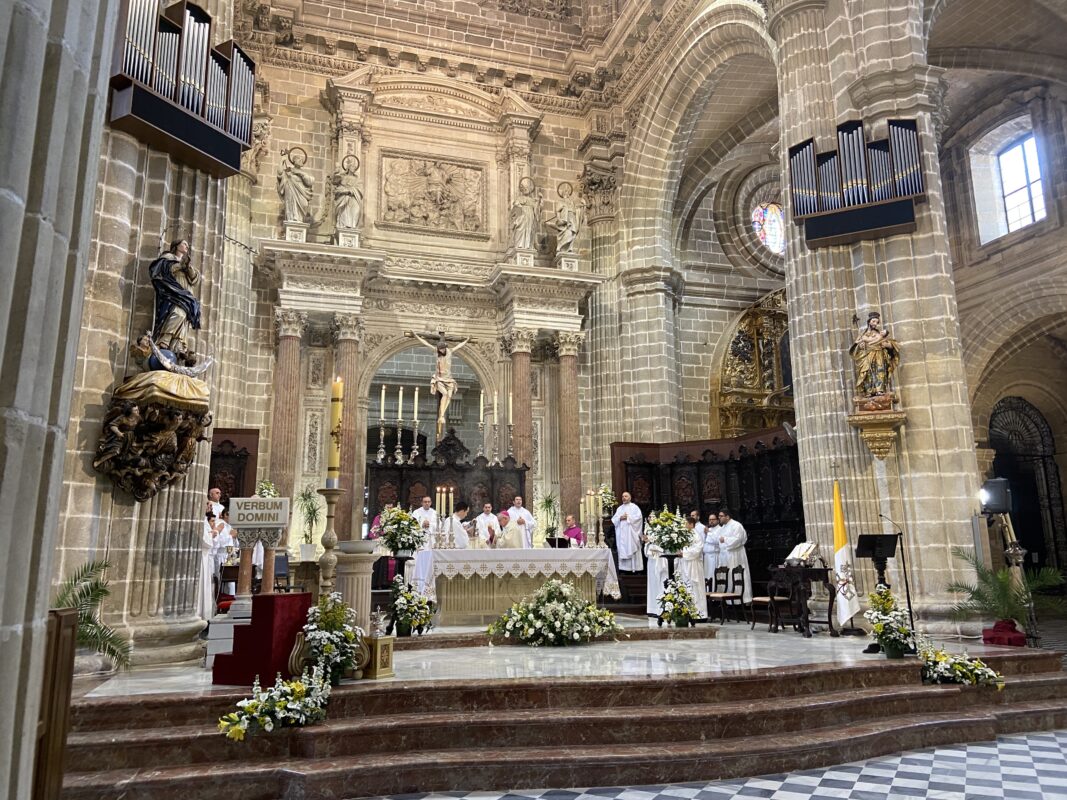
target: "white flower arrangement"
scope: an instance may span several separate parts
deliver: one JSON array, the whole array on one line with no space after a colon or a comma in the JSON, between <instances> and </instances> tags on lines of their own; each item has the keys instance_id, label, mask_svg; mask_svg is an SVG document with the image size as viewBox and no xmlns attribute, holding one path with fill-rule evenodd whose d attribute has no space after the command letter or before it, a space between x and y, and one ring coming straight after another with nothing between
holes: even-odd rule
<instances>
[{"instance_id":1,"label":"white flower arrangement","mask_svg":"<svg viewBox=\"0 0 1067 800\"><path fill-rule=\"evenodd\" d=\"M692 535L681 515L670 511L665 507L659 512L652 511L648 518L648 535L651 542L661 548L664 554L675 554L691 544Z\"/></svg>"},{"instance_id":2,"label":"white flower arrangement","mask_svg":"<svg viewBox=\"0 0 1067 800\"><path fill-rule=\"evenodd\" d=\"M266 480L260 480L257 484L255 495L262 498L275 498L279 496L278 492L273 482Z\"/></svg>"},{"instance_id":3,"label":"white flower arrangement","mask_svg":"<svg viewBox=\"0 0 1067 800\"><path fill-rule=\"evenodd\" d=\"M391 588L392 618L395 625L405 625L421 633L432 628L432 618L435 611L434 604L424 595L420 593L410 584L398 575L394 580Z\"/></svg>"},{"instance_id":4,"label":"white flower arrangement","mask_svg":"<svg viewBox=\"0 0 1067 800\"><path fill-rule=\"evenodd\" d=\"M695 601L685 581L680 576L667 581L664 586L664 591L658 596L659 610L659 624L672 622L679 627L689 626L691 620L699 619L699 613L696 607Z\"/></svg>"},{"instance_id":5,"label":"white flower arrangement","mask_svg":"<svg viewBox=\"0 0 1067 800\"><path fill-rule=\"evenodd\" d=\"M983 686L994 686L1001 691L1005 684L1002 676L978 658L970 658L966 652L962 654L954 654L937 647L926 636L916 635L915 639L917 651L922 662L922 679L925 684L957 684Z\"/></svg>"},{"instance_id":6,"label":"white flower arrangement","mask_svg":"<svg viewBox=\"0 0 1067 800\"><path fill-rule=\"evenodd\" d=\"M310 656L322 670L328 679L336 683L344 672L354 666L360 640L366 633L357 625L355 611L344 602L340 593L334 592L320 597L319 602L308 610L307 621L303 628L304 637L309 647Z\"/></svg>"},{"instance_id":7,"label":"white flower arrangement","mask_svg":"<svg viewBox=\"0 0 1067 800\"><path fill-rule=\"evenodd\" d=\"M606 635L620 633L622 629L611 612L597 607L595 603L587 603L573 585L559 580L549 580L531 597L516 603L488 628L489 635L512 639L533 646L562 646L587 642Z\"/></svg>"},{"instance_id":8,"label":"white flower arrangement","mask_svg":"<svg viewBox=\"0 0 1067 800\"><path fill-rule=\"evenodd\" d=\"M427 541L427 535L413 516L400 508L386 509L381 513L381 532L380 539L392 550L394 554L400 551L415 551L422 547Z\"/></svg>"},{"instance_id":9,"label":"white flower arrangement","mask_svg":"<svg viewBox=\"0 0 1067 800\"><path fill-rule=\"evenodd\" d=\"M870 593L868 599L869 607L864 613L864 618L872 624L872 635L884 649L888 645L894 648L905 649L911 646L913 641L913 632L910 627L908 613L898 605L897 600L886 586L879 586L875 592Z\"/></svg>"},{"instance_id":10,"label":"white flower arrangement","mask_svg":"<svg viewBox=\"0 0 1067 800\"><path fill-rule=\"evenodd\" d=\"M235 741L243 741L247 735L253 735L261 730L269 733L280 727L299 727L324 719L331 688L328 680L324 675L321 665L314 665L310 675L306 669L299 679L285 681L278 675L274 686L266 690L261 689L258 676L253 685L251 697L238 702L237 710L220 718L218 728L226 737Z\"/></svg>"},{"instance_id":11,"label":"white flower arrangement","mask_svg":"<svg viewBox=\"0 0 1067 800\"><path fill-rule=\"evenodd\" d=\"M599 499L600 508L602 513L605 511L611 512L617 507L618 503L617 499L609 484L603 483L596 489L596 493Z\"/></svg>"}]
</instances>

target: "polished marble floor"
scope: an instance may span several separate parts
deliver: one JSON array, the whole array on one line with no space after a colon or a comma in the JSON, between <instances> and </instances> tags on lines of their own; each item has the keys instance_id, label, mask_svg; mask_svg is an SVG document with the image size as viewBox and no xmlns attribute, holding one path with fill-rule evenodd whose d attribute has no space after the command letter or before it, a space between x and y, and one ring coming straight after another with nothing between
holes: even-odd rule
<instances>
[{"instance_id":1,"label":"polished marble floor","mask_svg":"<svg viewBox=\"0 0 1067 800\"><path fill-rule=\"evenodd\" d=\"M1067 797L1067 730L1001 737L992 742L944 746L826 768L730 781L650 786L536 790L398 795L388 800L730 800L734 798L765 798L775 800L1049 800Z\"/></svg>"},{"instance_id":2,"label":"polished marble floor","mask_svg":"<svg viewBox=\"0 0 1067 800\"><path fill-rule=\"evenodd\" d=\"M720 628L716 639L629 641L606 642L566 648L534 648L518 646L470 647L396 651L394 658L395 680L445 680L478 677L485 680L534 677L617 676L665 676L687 674L717 674L794 665L835 663L847 666L882 657L861 652L868 641L861 637L832 638L824 633L807 640L791 632L770 633L735 623ZM182 691L195 695L220 690L211 684L211 672L191 665L139 669L110 677L83 694L88 697L110 697ZM987 650L980 644L947 643L950 650L967 649L975 655ZM646 619L633 617L621 620L626 628L643 627L651 623ZM457 627L444 632L465 632Z\"/></svg>"}]
</instances>

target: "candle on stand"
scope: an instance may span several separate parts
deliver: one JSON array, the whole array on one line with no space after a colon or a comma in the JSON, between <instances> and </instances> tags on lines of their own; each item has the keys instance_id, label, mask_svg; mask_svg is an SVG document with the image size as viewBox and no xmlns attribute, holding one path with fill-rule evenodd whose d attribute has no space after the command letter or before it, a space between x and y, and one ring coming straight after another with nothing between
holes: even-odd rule
<instances>
[{"instance_id":1,"label":"candle on stand","mask_svg":"<svg viewBox=\"0 0 1067 800\"><path fill-rule=\"evenodd\" d=\"M398 391L398 404L397 419L402 421L403 415L403 402L404 388L401 386Z\"/></svg>"},{"instance_id":2,"label":"candle on stand","mask_svg":"<svg viewBox=\"0 0 1067 800\"><path fill-rule=\"evenodd\" d=\"M416 387L414 396L413 421L418 421L419 392L419 387Z\"/></svg>"},{"instance_id":3,"label":"candle on stand","mask_svg":"<svg viewBox=\"0 0 1067 800\"><path fill-rule=\"evenodd\" d=\"M494 419L496 424L499 425L500 417L500 411L498 401L498 392L494 390L493 404L494 412Z\"/></svg>"},{"instance_id":4,"label":"candle on stand","mask_svg":"<svg viewBox=\"0 0 1067 800\"><path fill-rule=\"evenodd\" d=\"M381 388L380 407L380 419L383 420L386 418L385 411L386 385L382 384Z\"/></svg>"},{"instance_id":5,"label":"candle on stand","mask_svg":"<svg viewBox=\"0 0 1067 800\"><path fill-rule=\"evenodd\" d=\"M484 392L480 390L479 399L479 422L482 423L484 422Z\"/></svg>"},{"instance_id":6,"label":"candle on stand","mask_svg":"<svg viewBox=\"0 0 1067 800\"><path fill-rule=\"evenodd\" d=\"M452 516L454 512L454 488L449 486L448 491L448 515Z\"/></svg>"},{"instance_id":7,"label":"candle on stand","mask_svg":"<svg viewBox=\"0 0 1067 800\"><path fill-rule=\"evenodd\" d=\"M513 394L509 396L508 413L508 426L513 425L513 409L514 399Z\"/></svg>"},{"instance_id":8,"label":"candle on stand","mask_svg":"<svg viewBox=\"0 0 1067 800\"><path fill-rule=\"evenodd\" d=\"M340 441L340 432L342 421L343 399L343 391L344 385L342 379L338 376L332 384L330 424L329 430L328 461L327 488L340 488L340 462L341 458Z\"/></svg>"},{"instance_id":9,"label":"candle on stand","mask_svg":"<svg viewBox=\"0 0 1067 800\"><path fill-rule=\"evenodd\" d=\"M441 501L441 486L435 487L434 505L434 509L437 514L440 515Z\"/></svg>"}]
</instances>

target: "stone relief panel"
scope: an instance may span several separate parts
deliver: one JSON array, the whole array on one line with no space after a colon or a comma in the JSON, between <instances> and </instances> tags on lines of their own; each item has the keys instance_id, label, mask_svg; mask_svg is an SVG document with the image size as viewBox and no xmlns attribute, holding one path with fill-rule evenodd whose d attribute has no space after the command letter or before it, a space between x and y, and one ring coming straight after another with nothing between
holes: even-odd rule
<instances>
[{"instance_id":1,"label":"stone relief panel","mask_svg":"<svg viewBox=\"0 0 1067 800\"><path fill-rule=\"evenodd\" d=\"M305 423L304 448L304 473L308 475L319 475L321 467L323 420L324 414L319 410L311 410L306 412Z\"/></svg>"},{"instance_id":2,"label":"stone relief panel","mask_svg":"<svg viewBox=\"0 0 1067 800\"><path fill-rule=\"evenodd\" d=\"M418 155L384 150L380 156L379 226L463 238L488 239L486 164L445 158L423 158Z\"/></svg>"},{"instance_id":3,"label":"stone relief panel","mask_svg":"<svg viewBox=\"0 0 1067 800\"><path fill-rule=\"evenodd\" d=\"M307 389L322 391L325 385L326 367L326 360L325 353L320 351L311 351L308 358L307 383Z\"/></svg>"},{"instance_id":4,"label":"stone relief panel","mask_svg":"<svg viewBox=\"0 0 1067 800\"><path fill-rule=\"evenodd\" d=\"M543 401L544 368L535 365L531 370L530 375L530 380L531 400L537 402Z\"/></svg>"}]
</instances>

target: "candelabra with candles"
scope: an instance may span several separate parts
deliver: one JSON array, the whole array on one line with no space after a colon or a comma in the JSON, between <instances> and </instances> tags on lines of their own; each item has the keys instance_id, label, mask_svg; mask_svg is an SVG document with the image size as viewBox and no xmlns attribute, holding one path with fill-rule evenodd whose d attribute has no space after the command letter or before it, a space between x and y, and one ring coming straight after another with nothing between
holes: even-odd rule
<instances>
[{"instance_id":1,"label":"candelabra with candles","mask_svg":"<svg viewBox=\"0 0 1067 800\"><path fill-rule=\"evenodd\" d=\"M513 446L513 432L514 426L510 421L507 426L507 444L506 453L508 457L512 457L514 455Z\"/></svg>"},{"instance_id":2,"label":"candelabra with candles","mask_svg":"<svg viewBox=\"0 0 1067 800\"><path fill-rule=\"evenodd\" d=\"M499 430L500 426L498 423L494 422L492 426L493 430L493 439L492 458L489 465L496 466L500 466L502 462L499 457Z\"/></svg>"}]
</instances>

